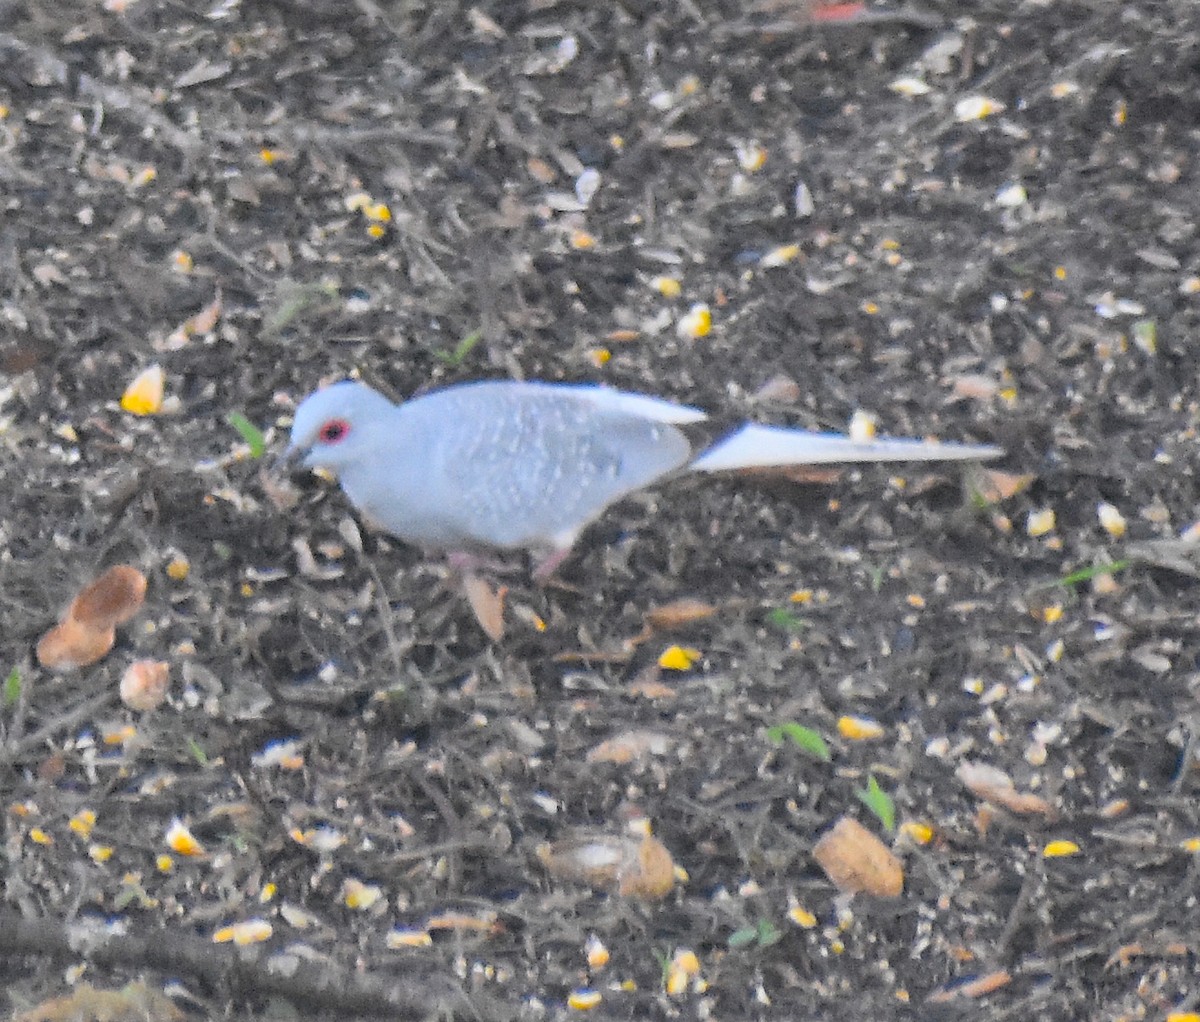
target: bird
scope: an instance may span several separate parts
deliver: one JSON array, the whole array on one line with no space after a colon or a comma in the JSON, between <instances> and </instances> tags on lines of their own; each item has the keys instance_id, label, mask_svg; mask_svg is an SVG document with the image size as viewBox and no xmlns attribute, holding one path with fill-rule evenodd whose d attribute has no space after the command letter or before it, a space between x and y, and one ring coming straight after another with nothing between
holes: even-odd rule
<instances>
[{"instance_id":1,"label":"bird","mask_svg":"<svg viewBox=\"0 0 1200 1022\"><path fill-rule=\"evenodd\" d=\"M746 422L708 444L693 437L709 417L698 408L647 395L599 385L506 380L489 380L449 385L398 404L358 380L343 380L309 394L295 410L284 464L334 472L345 495L366 520L410 545L462 556L483 551L527 550L535 557L535 578L546 579L568 555L583 530L619 499L678 474L831 463L987 460L1003 454L997 446L904 439L856 439L838 434Z\"/></svg>"}]
</instances>

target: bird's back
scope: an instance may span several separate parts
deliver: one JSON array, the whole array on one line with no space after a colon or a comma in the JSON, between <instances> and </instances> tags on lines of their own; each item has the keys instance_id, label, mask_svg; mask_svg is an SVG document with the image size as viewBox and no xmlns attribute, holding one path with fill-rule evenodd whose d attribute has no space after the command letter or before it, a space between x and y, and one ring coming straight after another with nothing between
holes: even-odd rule
<instances>
[{"instance_id":1,"label":"bird's back","mask_svg":"<svg viewBox=\"0 0 1200 1022\"><path fill-rule=\"evenodd\" d=\"M551 384L494 381L451 387L409 401L398 408L387 439L388 481L353 499L384 526L407 541L438 549L474 546L564 548L612 502L684 466L693 454L688 440L675 425L638 414L597 396L597 389Z\"/></svg>"}]
</instances>

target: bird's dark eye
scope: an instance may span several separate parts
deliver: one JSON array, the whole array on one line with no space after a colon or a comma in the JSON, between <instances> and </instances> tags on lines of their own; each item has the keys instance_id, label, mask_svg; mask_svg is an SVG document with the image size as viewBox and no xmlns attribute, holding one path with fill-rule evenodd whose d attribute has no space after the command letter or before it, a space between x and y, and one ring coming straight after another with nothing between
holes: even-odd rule
<instances>
[{"instance_id":1,"label":"bird's dark eye","mask_svg":"<svg viewBox=\"0 0 1200 1022\"><path fill-rule=\"evenodd\" d=\"M343 440L350 433L350 424L344 419L332 419L322 425L318 435L320 442L327 444L335 444Z\"/></svg>"}]
</instances>

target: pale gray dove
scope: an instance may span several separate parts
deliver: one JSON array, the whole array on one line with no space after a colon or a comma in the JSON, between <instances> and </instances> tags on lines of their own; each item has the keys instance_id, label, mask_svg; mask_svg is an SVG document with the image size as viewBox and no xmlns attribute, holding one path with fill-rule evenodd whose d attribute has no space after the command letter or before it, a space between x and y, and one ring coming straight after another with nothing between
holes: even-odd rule
<instances>
[{"instance_id":1,"label":"pale gray dove","mask_svg":"<svg viewBox=\"0 0 1200 1022\"><path fill-rule=\"evenodd\" d=\"M916 462L989 459L1003 453L996 447L898 439L859 439L776 426L745 424L708 446L695 446L684 428L708 418L700 409L600 386L501 381L458 384L397 404L361 382L343 381L312 393L297 408L286 457L305 466L333 471L351 502L369 519L405 542L440 551L526 548L542 559L539 574L549 574L571 548L581 531L613 502L673 474L842 462Z\"/></svg>"}]
</instances>

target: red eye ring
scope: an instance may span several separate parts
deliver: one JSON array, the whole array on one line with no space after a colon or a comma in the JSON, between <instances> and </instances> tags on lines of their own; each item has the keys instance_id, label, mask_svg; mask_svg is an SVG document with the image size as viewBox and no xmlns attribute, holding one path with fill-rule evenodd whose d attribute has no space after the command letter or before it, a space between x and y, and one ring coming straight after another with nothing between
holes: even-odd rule
<instances>
[{"instance_id":1,"label":"red eye ring","mask_svg":"<svg viewBox=\"0 0 1200 1022\"><path fill-rule=\"evenodd\" d=\"M346 419L336 418L327 421L321 427L318 433L318 439L325 444L335 444L344 440L350 431L350 424Z\"/></svg>"}]
</instances>

